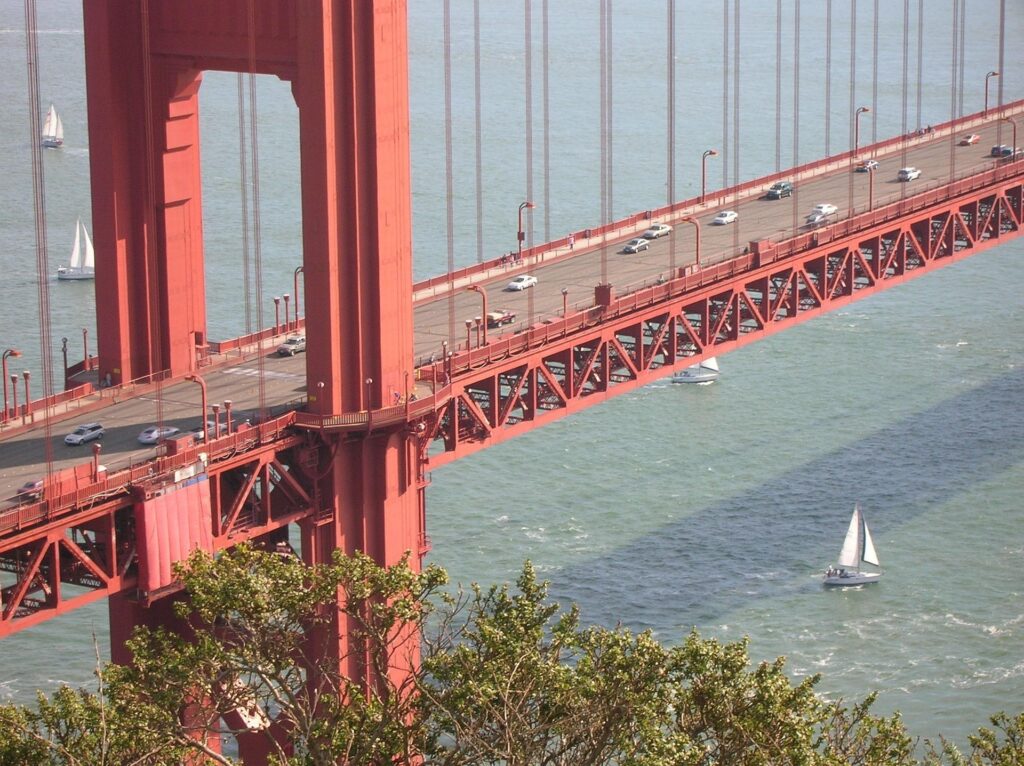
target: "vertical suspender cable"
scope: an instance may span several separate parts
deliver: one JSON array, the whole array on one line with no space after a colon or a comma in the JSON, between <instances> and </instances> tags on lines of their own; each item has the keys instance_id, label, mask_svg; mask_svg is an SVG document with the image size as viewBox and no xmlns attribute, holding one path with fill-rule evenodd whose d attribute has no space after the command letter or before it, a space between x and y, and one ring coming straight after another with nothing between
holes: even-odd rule
<instances>
[{"instance_id":1,"label":"vertical suspender cable","mask_svg":"<svg viewBox=\"0 0 1024 766\"><path fill-rule=\"evenodd\" d=\"M847 144L853 146L853 134L856 130L854 125L857 106L857 69L856 65L857 41L857 0L851 0L850 25L850 46L849 107L850 133ZM854 174L849 173L849 200L848 209L852 213L854 209L855 199L855 189ZM856 157L851 157L851 161L856 161Z\"/></svg>"},{"instance_id":2,"label":"vertical suspender cable","mask_svg":"<svg viewBox=\"0 0 1024 766\"><path fill-rule=\"evenodd\" d=\"M249 67L248 77L249 93L249 118L252 203L254 286L256 301L257 325L262 329L263 303L260 202L258 129L256 83L256 43L255 0L248 0L248 45ZM258 381L258 408L261 420L266 416L266 384L264 370L265 357L260 353L257 357Z\"/></svg>"},{"instance_id":3,"label":"vertical suspender cable","mask_svg":"<svg viewBox=\"0 0 1024 766\"><path fill-rule=\"evenodd\" d=\"M475 150L476 212L477 263L482 263L484 259L483 186L482 155L482 102L480 20L480 0L474 0L474 90L475 112ZM449 274L453 270L450 263Z\"/></svg>"},{"instance_id":4,"label":"vertical suspender cable","mask_svg":"<svg viewBox=\"0 0 1024 766\"><path fill-rule=\"evenodd\" d=\"M775 123L775 173L781 172L781 132L782 112L781 108L782 90L782 0L777 0L776 7L776 78L775 82L776 88Z\"/></svg>"},{"instance_id":5,"label":"vertical suspender cable","mask_svg":"<svg viewBox=\"0 0 1024 766\"><path fill-rule=\"evenodd\" d=\"M922 103L922 90L921 86L923 67L923 23L924 17L923 4L924 0L918 0L917 37L917 77L918 85L916 93L916 112L915 127L920 127L924 124L923 120Z\"/></svg>"},{"instance_id":6,"label":"vertical suspender cable","mask_svg":"<svg viewBox=\"0 0 1024 766\"><path fill-rule=\"evenodd\" d=\"M908 132L909 62L909 0L904 0L902 60L902 104L901 135L906 136ZM905 139L901 145L901 165L906 165L907 151L907 143ZM900 192L901 198L905 196L907 184L900 184Z\"/></svg>"},{"instance_id":7,"label":"vertical suspender cable","mask_svg":"<svg viewBox=\"0 0 1024 766\"><path fill-rule=\"evenodd\" d=\"M39 89L36 8L34 0L25 0L26 49L29 105L30 145L32 149L32 168L34 217L36 241L36 262L38 293L38 316L40 331L40 353L44 398L53 394L53 379L51 349L50 311L45 206L45 186L40 141L41 134ZM50 416L47 411L44 421L44 448L46 475L51 474L53 467L53 448ZM30 405L26 382L26 412Z\"/></svg>"},{"instance_id":8,"label":"vertical suspender cable","mask_svg":"<svg viewBox=\"0 0 1024 766\"><path fill-rule=\"evenodd\" d=\"M966 0L961 0L960 9L960 31L959 50L960 62L958 84L958 92L959 90L957 116L963 116L964 112L964 101L965 72L966 54L965 50L966 40L966 12L967 4Z\"/></svg>"},{"instance_id":9,"label":"vertical suspender cable","mask_svg":"<svg viewBox=\"0 0 1024 766\"><path fill-rule=\"evenodd\" d=\"M163 424L163 400L162 393L163 373L166 369L165 351L161 345L154 342L155 324L163 314L162 309L161 287L166 280L157 263L157 243L156 232L158 228L157 213L155 127L153 109L152 64L149 0L142 0L140 11L140 24L142 32L144 118L144 132L146 152L146 218L144 246L145 250L144 267L145 271L147 324L147 333L150 343L150 373L155 376L155 391L156 419L158 426Z\"/></svg>"},{"instance_id":10,"label":"vertical suspender cable","mask_svg":"<svg viewBox=\"0 0 1024 766\"><path fill-rule=\"evenodd\" d=\"M609 215L607 189L608 185L608 169L607 158L609 151L608 123L606 117L608 106L608 73L610 53L608 49L609 0L601 0L600 9L599 42L600 74L599 78L600 100L600 185L601 225L609 223ZM600 251L601 255L601 283L606 284L608 280L607 248L602 244Z\"/></svg>"},{"instance_id":11,"label":"vertical suspender cable","mask_svg":"<svg viewBox=\"0 0 1024 766\"><path fill-rule=\"evenodd\" d=\"M877 115L879 106L878 98L879 62L879 0L874 0L873 15L873 42L872 65L872 101L871 106L873 114ZM878 139L877 131L878 119L872 119L872 143L876 143Z\"/></svg>"},{"instance_id":12,"label":"vertical suspender cable","mask_svg":"<svg viewBox=\"0 0 1024 766\"><path fill-rule=\"evenodd\" d=\"M447 258L447 270L449 282L448 299L448 343L454 345L458 336L456 327L455 306L455 292L453 278L455 268L454 253L454 201L452 130L452 82L451 59L451 0L444 0L443 9L443 58L444 80L444 137ZM444 365L446 360L441 360Z\"/></svg>"},{"instance_id":13,"label":"vertical suspender cable","mask_svg":"<svg viewBox=\"0 0 1024 766\"><path fill-rule=\"evenodd\" d=\"M800 164L799 141L800 111L800 0L794 0L793 73L793 143L792 164L795 168ZM798 182L794 187L791 197L792 226L793 232L798 231L799 226L798 209L798 202L800 185Z\"/></svg>"},{"instance_id":14,"label":"vertical suspender cable","mask_svg":"<svg viewBox=\"0 0 1024 766\"><path fill-rule=\"evenodd\" d=\"M997 71L1001 72L1006 71L1005 64L1005 39L1006 17L1006 0L1000 0L998 50L998 64ZM996 103L998 107L1002 107L1003 103L1004 89L1003 85L1005 78L999 77L997 80L997 92Z\"/></svg>"},{"instance_id":15,"label":"vertical suspender cable","mask_svg":"<svg viewBox=\"0 0 1024 766\"><path fill-rule=\"evenodd\" d=\"M246 335L255 331L252 322L251 267L250 258L248 183L248 159L245 117L246 111L243 75L240 71L236 76L239 138L240 184L240 189L242 221L242 251Z\"/></svg>"},{"instance_id":16,"label":"vertical suspender cable","mask_svg":"<svg viewBox=\"0 0 1024 766\"><path fill-rule=\"evenodd\" d=\"M950 105L950 120L954 119L959 115L958 104L959 89L958 84L958 77L962 75L961 45L963 40L961 23L963 19L958 12L961 0L954 0L951 54ZM956 151L955 151L957 140L955 131L951 131L948 139L949 163L949 175L950 181L956 177Z\"/></svg>"},{"instance_id":17,"label":"vertical suspender cable","mask_svg":"<svg viewBox=\"0 0 1024 766\"><path fill-rule=\"evenodd\" d=\"M741 0L734 0L733 47L733 171L732 184L734 188L738 187L740 175L740 81L741 23ZM740 226L733 226L733 239L734 249L738 249L740 234ZM737 201L739 197L734 197Z\"/></svg>"},{"instance_id":18,"label":"vertical suspender cable","mask_svg":"<svg viewBox=\"0 0 1024 766\"><path fill-rule=\"evenodd\" d=\"M607 150L604 157L607 169L606 180L607 216L603 222L608 223L614 220L615 215L613 190L614 186L614 127L613 123L614 111L614 48L613 37L614 21L613 0L606 0L607 4L606 42L605 46L606 54L606 64L605 71L607 80L605 110L605 134L607 138Z\"/></svg>"},{"instance_id":19,"label":"vertical suspender cable","mask_svg":"<svg viewBox=\"0 0 1024 766\"><path fill-rule=\"evenodd\" d=\"M832 0L826 0L826 46L825 96L824 111L824 153L826 157L831 156L830 145L831 97L832 63L832 13L833 7Z\"/></svg>"},{"instance_id":20,"label":"vertical suspender cable","mask_svg":"<svg viewBox=\"0 0 1024 766\"><path fill-rule=\"evenodd\" d=\"M722 179L720 188L728 187L729 159L729 112L730 76L730 60L729 56L730 40L730 9L729 0L723 0L723 34L722 51L723 61L722 70L723 74L722 99L722 133L720 142L722 151Z\"/></svg>"},{"instance_id":21,"label":"vertical suspender cable","mask_svg":"<svg viewBox=\"0 0 1024 766\"><path fill-rule=\"evenodd\" d=\"M676 201L675 188L675 172L676 158L675 149L676 135L675 112L675 79L676 41L675 0L667 0L667 48L666 61L667 87L666 164L667 168L666 191L667 204L671 206ZM676 273L676 254L675 237L669 237L669 263L670 275L674 277Z\"/></svg>"},{"instance_id":22,"label":"vertical suspender cable","mask_svg":"<svg viewBox=\"0 0 1024 766\"><path fill-rule=\"evenodd\" d=\"M532 0L524 0L524 45L525 85L524 89L525 103L524 107L525 127L525 156L526 200L534 202L533 165L533 99L532 76ZM534 232L530 208L527 207L524 228L527 233L527 246L532 248ZM529 290L527 300L529 324L533 324L535 316L534 290Z\"/></svg>"},{"instance_id":23,"label":"vertical suspender cable","mask_svg":"<svg viewBox=\"0 0 1024 766\"><path fill-rule=\"evenodd\" d=\"M552 241L550 219L551 202L550 185L550 103L549 80L549 0L542 0L542 62L543 164L544 200L543 204L544 220L544 230L543 241L548 242Z\"/></svg>"}]
</instances>

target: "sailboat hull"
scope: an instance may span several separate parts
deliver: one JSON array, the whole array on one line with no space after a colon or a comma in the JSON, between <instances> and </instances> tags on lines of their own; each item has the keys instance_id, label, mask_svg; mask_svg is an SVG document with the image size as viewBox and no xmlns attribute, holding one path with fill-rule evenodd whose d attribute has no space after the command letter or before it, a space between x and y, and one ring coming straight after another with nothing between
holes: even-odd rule
<instances>
[{"instance_id":1,"label":"sailboat hull","mask_svg":"<svg viewBox=\"0 0 1024 766\"><path fill-rule=\"evenodd\" d=\"M92 270L87 271L83 270L76 270L68 268L58 269L57 276L58 280L92 280L95 276Z\"/></svg>"},{"instance_id":2,"label":"sailboat hull","mask_svg":"<svg viewBox=\"0 0 1024 766\"><path fill-rule=\"evenodd\" d=\"M860 572L848 572L841 574L824 577L824 585L829 586L852 586L876 583L881 579L882 573Z\"/></svg>"}]
</instances>

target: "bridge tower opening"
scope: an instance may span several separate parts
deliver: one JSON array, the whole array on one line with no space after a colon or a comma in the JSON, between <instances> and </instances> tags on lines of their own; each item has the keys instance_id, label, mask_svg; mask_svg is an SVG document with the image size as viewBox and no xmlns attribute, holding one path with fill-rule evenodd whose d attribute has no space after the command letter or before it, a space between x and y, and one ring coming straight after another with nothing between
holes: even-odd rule
<instances>
[{"instance_id":1,"label":"bridge tower opening","mask_svg":"<svg viewBox=\"0 0 1024 766\"><path fill-rule=\"evenodd\" d=\"M407 17L406 0L218 0L179 0L163 3L94 0L83 6L96 258L100 374L118 382L161 373L180 376L196 370L196 349L206 334L198 95L204 69L273 75L289 82L298 107L308 391L312 411L326 415L364 412L391 405L396 392L407 392L413 366L411 203L409 155ZM366 551L382 564L392 564L410 550L417 565L423 540L417 438L402 423L337 441L319 448L319 464L299 478L319 505L303 527L303 556L309 562L327 560L334 549ZM136 608L122 601L111 607L114 655L135 622L161 622L169 610ZM331 641L342 663L344 626L338 626Z\"/></svg>"}]
</instances>

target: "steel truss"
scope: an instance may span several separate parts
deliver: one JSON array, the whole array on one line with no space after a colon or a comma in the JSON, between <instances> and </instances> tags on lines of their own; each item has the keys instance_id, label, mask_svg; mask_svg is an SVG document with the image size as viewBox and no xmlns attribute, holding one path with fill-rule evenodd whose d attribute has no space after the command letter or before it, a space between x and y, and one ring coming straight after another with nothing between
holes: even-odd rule
<instances>
[{"instance_id":1,"label":"steel truss","mask_svg":"<svg viewBox=\"0 0 1024 766\"><path fill-rule=\"evenodd\" d=\"M422 458L432 468L659 379L706 356L718 355L1003 242L1021 234L1023 187L1019 172L1014 179L927 204L909 199L780 244L751 243L752 253L610 303L592 323L532 348L527 344L500 362L473 369L472 356L461 369L457 358L452 365L450 395L442 399L425 422ZM963 186L958 183L927 196L941 197Z\"/></svg>"},{"instance_id":2,"label":"steel truss","mask_svg":"<svg viewBox=\"0 0 1024 766\"><path fill-rule=\"evenodd\" d=\"M115 593L138 591L139 546L136 537L135 506L167 486L169 474L148 474L111 489L109 485L118 481L117 474L106 482L105 499L62 509L62 514L48 513L45 518L54 518L17 531L0 541L0 631L0 638ZM287 525L313 516L319 501L313 476L325 450L307 434L283 433L283 423L274 422L266 431L275 435L276 440L251 439L240 434L227 437L202 448L211 457L205 471L210 484L211 506L210 526L217 551L246 540L278 541ZM173 464L194 464L201 449L193 448L178 455ZM141 601L149 603L167 593L138 594Z\"/></svg>"}]
</instances>

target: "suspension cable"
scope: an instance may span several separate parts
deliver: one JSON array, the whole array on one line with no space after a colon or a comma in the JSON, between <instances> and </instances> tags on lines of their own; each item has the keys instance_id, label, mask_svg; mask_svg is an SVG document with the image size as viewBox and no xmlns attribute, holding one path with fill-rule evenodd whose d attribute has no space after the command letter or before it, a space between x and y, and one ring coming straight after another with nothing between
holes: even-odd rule
<instances>
[{"instance_id":1,"label":"suspension cable","mask_svg":"<svg viewBox=\"0 0 1024 766\"><path fill-rule=\"evenodd\" d=\"M552 241L551 232L550 155L550 105L549 82L549 51L550 47L549 32L549 0L543 0L542 5L542 78L543 142L543 175L544 193L543 210L544 230L543 241L548 242Z\"/></svg>"},{"instance_id":2,"label":"suspension cable","mask_svg":"<svg viewBox=\"0 0 1024 766\"><path fill-rule=\"evenodd\" d=\"M236 76L239 139L238 137L240 169L240 206L242 218L241 222L243 279L246 334L253 334L252 313L251 272L248 215L249 211L248 192L248 166L247 137L245 121L246 110L243 79L243 75L240 71Z\"/></svg>"},{"instance_id":3,"label":"suspension cable","mask_svg":"<svg viewBox=\"0 0 1024 766\"><path fill-rule=\"evenodd\" d=\"M455 268L454 247L454 198L452 134L452 79L451 56L451 13L450 0L444 0L443 9L443 55L444 77L444 131L445 161L447 260L449 285L448 296L448 342L453 345L456 337L455 294L453 278ZM442 360L442 366L447 365L447 360Z\"/></svg>"},{"instance_id":4,"label":"suspension cable","mask_svg":"<svg viewBox=\"0 0 1024 766\"><path fill-rule=\"evenodd\" d=\"M666 164L667 168L666 191L667 204L672 205L676 202L675 187L675 173L676 157L675 153L676 137L675 104L676 98L676 65L676 43L675 0L667 0L667 50L666 71L667 91ZM676 246L675 237L669 237L669 269L672 276L676 275Z\"/></svg>"},{"instance_id":5,"label":"suspension cable","mask_svg":"<svg viewBox=\"0 0 1024 766\"><path fill-rule=\"evenodd\" d=\"M484 259L483 187L482 134L482 97L480 19L480 0L474 0L474 94L475 112L476 214L477 262L482 263ZM452 270L453 265L449 264L449 274Z\"/></svg>"},{"instance_id":6,"label":"suspension cable","mask_svg":"<svg viewBox=\"0 0 1024 766\"><path fill-rule=\"evenodd\" d=\"M775 173L781 172L781 164L782 96L782 0L777 0L776 7L776 69L775 88L776 92L775 115Z\"/></svg>"},{"instance_id":7,"label":"suspension cable","mask_svg":"<svg viewBox=\"0 0 1024 766\"><path fill-rule=\"evenodd\" d=\"M826 60L825 83L824 124L824 151L825 157L831 156L830 144L831 130L831 91L832 69L832 23L833 5L832 0L826 0ZM853 84L851 80L851 89Z\"/></svg>"},{"instance_id":8,"label":"suspension cable","mask_svg":"<svg viewBox=\"0 0 1024 766\"><path fill-rule=\"evenodd\" d=\"M36 263L38 294L38 316L40 331L40 355L44 399L53 393L53 378L51 348L50 306L45 205L45 181L40 142L41 130L40 118L41 108L39 95L37 22L35 0L26 0L24 8L26 32L26 66L28 81L30 145L32 149L32 168L34 215L36 243ZM47 476L53 471L52 426L48 408L44 412L44 454ZM31 403L29 398L28 375L26 371L25 412L29 411Z\"/></svg>"},{"instance_id":9,"label":"suspension cable","mask_svg":"<svg viewBox=\"0 0 1024 766\"><path fill-rule=\"evenodd\" d=\"M793 151L791 160L793 168L799 166L800 162L799 144L800 130L800 33L800 0L794 0L793 82ZM792 201L791 210L793 231L797 231L799 226L798 200L800 192L800 184L794 184L791 196Z\"/></svg>"},{"instance_id":10,"label":"suspension cable","mask_svg":"<svg viewBox=\"0 0 1024 766\"><path fill-rule=\"evenodd\" d=\"M261 247L260 189L257 98L256 87L256 43L255 0L248 0L248 9L249 101L249 117L252 205L254 285L258 327L263 328L263 281ZM265 356L260 353L257 357L258 381L258 407L261 421L265 417L266 403Z\"/></svg>"}]
</instances>

